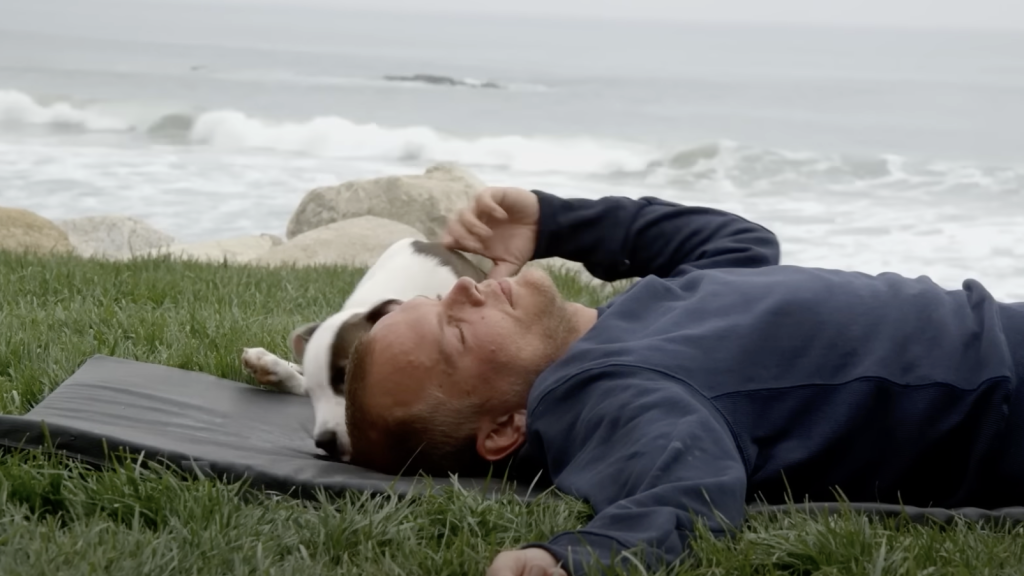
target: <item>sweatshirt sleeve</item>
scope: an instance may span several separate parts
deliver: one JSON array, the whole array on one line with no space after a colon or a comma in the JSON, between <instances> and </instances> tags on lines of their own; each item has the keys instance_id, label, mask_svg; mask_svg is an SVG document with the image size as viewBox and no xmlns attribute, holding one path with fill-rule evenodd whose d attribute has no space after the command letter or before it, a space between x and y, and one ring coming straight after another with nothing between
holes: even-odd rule
<instances>
[{"instance_id":1,"label":"sweatshirt sleeve","mask_svg":"<svg viewBox=\"0 0 1024 576\"><path fill-rule=\"evenodd\" d=\"M561 561L563 567L574 576L581 576L596 566L624 566L629 562L615 554L642 549L640 561L653 571L678 559L686 552L697 521L701 521L717 537L740 525L744 516L747 481L745 465L726 423L702 396L677 380L665 387L666 374L635 367L605 367L585 372L545 393L527 419L534 419L533 441L542 442L552 479L560 491L588 502L596 515L583 529L557 534L547 542L524 545L544 549ZM623 386L630 389L628 396L622 393Z\"/></svg>"},{"instance_id":2,"label":"sweatshirt sleeve","mask_svg":"<svg viewBox=\"0 0 1024 576\"><path fill-rule=\"evenodd\" d=\"M651 275L666 277L682 274L694 269L762 267L779 264L780 250L776 236L769 230L731 213L709 208L685 206L653 197L632 198L613 196L596 199L567 199L534 189L541 205L534 259L558 257L583 264L594 277L606 281Z\"/></svg>"}]
</instances>

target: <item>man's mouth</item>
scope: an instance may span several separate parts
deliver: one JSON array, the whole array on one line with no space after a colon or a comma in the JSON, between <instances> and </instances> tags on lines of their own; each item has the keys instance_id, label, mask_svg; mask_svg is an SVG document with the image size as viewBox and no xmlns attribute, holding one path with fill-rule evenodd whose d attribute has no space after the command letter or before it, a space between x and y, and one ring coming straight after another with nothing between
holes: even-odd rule
<instances>
[{"instance_id":1,"label":"man's mouth","mask_svg":"<svg viewBox=\"0 0 1024 576\"><path fill-rule=\"evenodd\" d=\"M513 307L512 298L512 287L511 282L507 279L503 278L498 281L498 285L506 299L511 307Z\"/></svg>"}]
</instances>

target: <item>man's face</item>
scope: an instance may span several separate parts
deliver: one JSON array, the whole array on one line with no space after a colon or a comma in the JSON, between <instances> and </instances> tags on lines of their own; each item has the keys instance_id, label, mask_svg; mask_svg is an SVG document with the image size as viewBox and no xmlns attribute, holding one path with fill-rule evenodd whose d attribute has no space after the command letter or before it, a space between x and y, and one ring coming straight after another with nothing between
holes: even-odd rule
<instances>
[{"instance_id":1,"label":"man's face","mask_svg":"<svg viewBox=\"0 0 1024 576\"><path fill-rule=\"evenodd\" d=\"M415 410L429 394L450 401L475 401L484 404L520 401L525 408L525 398L510 400L516 383L535 376L556 358L564 347L571 323L568 309L550 278L538 269L526 269L514 278L476 283L468 278L461 278L446 296L440 299L422 297L405 302L376 323L370 333L373 351L367 370L363 409L381 414L402 415Z\"/></svg>"}]
</instances>

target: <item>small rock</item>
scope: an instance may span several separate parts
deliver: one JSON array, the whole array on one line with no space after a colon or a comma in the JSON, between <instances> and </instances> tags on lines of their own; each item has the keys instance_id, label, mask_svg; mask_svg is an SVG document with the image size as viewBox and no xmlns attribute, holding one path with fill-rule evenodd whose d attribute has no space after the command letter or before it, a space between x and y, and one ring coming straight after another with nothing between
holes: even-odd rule
<instances>
[{"instance_id":1,"label":"small rock","mask_svg":"<svg viewBox=\"0 0 1024 576\"><path fill-rule=\"evenodd\" d=\"M25 252L38 254L59 253L64 254L73 252L73 247L66 232L53 222L28 210L17 208L8 208L0 207L0 250L16 252Z\"/></svg>"},{"instance_id":2,"label":"small rock","mask_svg":"<svg viewBox=\"0 0 1024 576\"><path fill-rule=\"evenodd\" d=\"M223 262L238 263L247 262L264 254L272 248L284 244L284 239L278 236L270 234L261 234L256 236L245 236L187 244L177 244L148 251L147 255L158 256L167 254L177 258L207 262Z\"/></svg>"},{"instance_id":3,"label":"small rock","mask_svg":"<svg viewBox=\"0 0 1024 576\"><path fill-rule=\"evenodd\" d=\"M438 240L446 225L448 217L471 201L475 193L486 185L474 175L453 164L444 163L430 167L421 175L402 175L350 181L336 186L316 188L305 195L287 225L286 238L292 239L308 231L340 221L365 216L373 216L405 224L417 230L430 240Z\"/></svg>"},{"instance_id":4,"label":"small rock","mask_svg":"<svg viewBox=\"0 0 1024 576\"><path fill-rule=\"evenodd\" d=\"M365 267L372 265L387 248L400 239L409 238L425 239L423 234L408 225L374 216L362 216L322 226L297 236L249 261L254 264L275 266L341 265Z\"/></svg>"},{"instance_id":5,"label":"small rock","mask_svg":"<svg viewBox=\"0 0 1024 576\"><path fill-rule=\"evenodd\" d=\"M144 255L155 249L171 245L174 241L173 237L156 229L140 219L126 216L106 215L104 216L89 216L63 220L56 222L66 232L77 254L84 257L94 257L115 260L129 259L135 256Z\"/></svg>"}]
</instances>

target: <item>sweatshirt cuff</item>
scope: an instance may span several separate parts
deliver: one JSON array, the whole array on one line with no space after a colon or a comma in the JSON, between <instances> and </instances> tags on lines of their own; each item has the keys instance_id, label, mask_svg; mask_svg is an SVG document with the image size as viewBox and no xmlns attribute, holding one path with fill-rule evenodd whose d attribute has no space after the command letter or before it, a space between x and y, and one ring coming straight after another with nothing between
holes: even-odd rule
<instances>
[{"instance_id":1,"label":"sweatshirt cuff","mask_svg":"<svg viewBox=\"0 0 1024 576\"><path fill-rule=\"evenodd\" d=\"M631 549L614 538L588 532L567 532L554 537L546 543L537 542L524 545L520 548L540 548L545 550L558 560L563 570L572 576L582 576L590 574L600 574L632 563L620 555Z\"/></svg>"},{"instance_id":2,"label":"sweatshirt cuff","mask_svg":"<svg viewBox=\"0 0 1024 576\"><path fill-rule=\"evenodd\" d=\"M538 226L534 253L531 260L545 259L556 255L551 251L558 246L557 238L552 238L559 230L557 215L561 214L565 207L569 203L566 199L538 190L530 190L533 194L537 196L539 204L539 211Z\"/></svg>"},{"instance_id":3,"label":"sweatshirt cuff","mask_svg":"<svg viewBox=\"0 0 1024 576\"><path fill-rule=\"evenodd\" d=\"M555 257L582 264L589 274L598 279L609 282L638 275L630 273L630 260L617 257L623 242L621 237L628 232L628 223L619 218L633 202L623 197L610 196L595 200L584 198L564 198L538 190L531 190L540 203L535 248L530 261Z\"/></svg>"}]
</instances>

